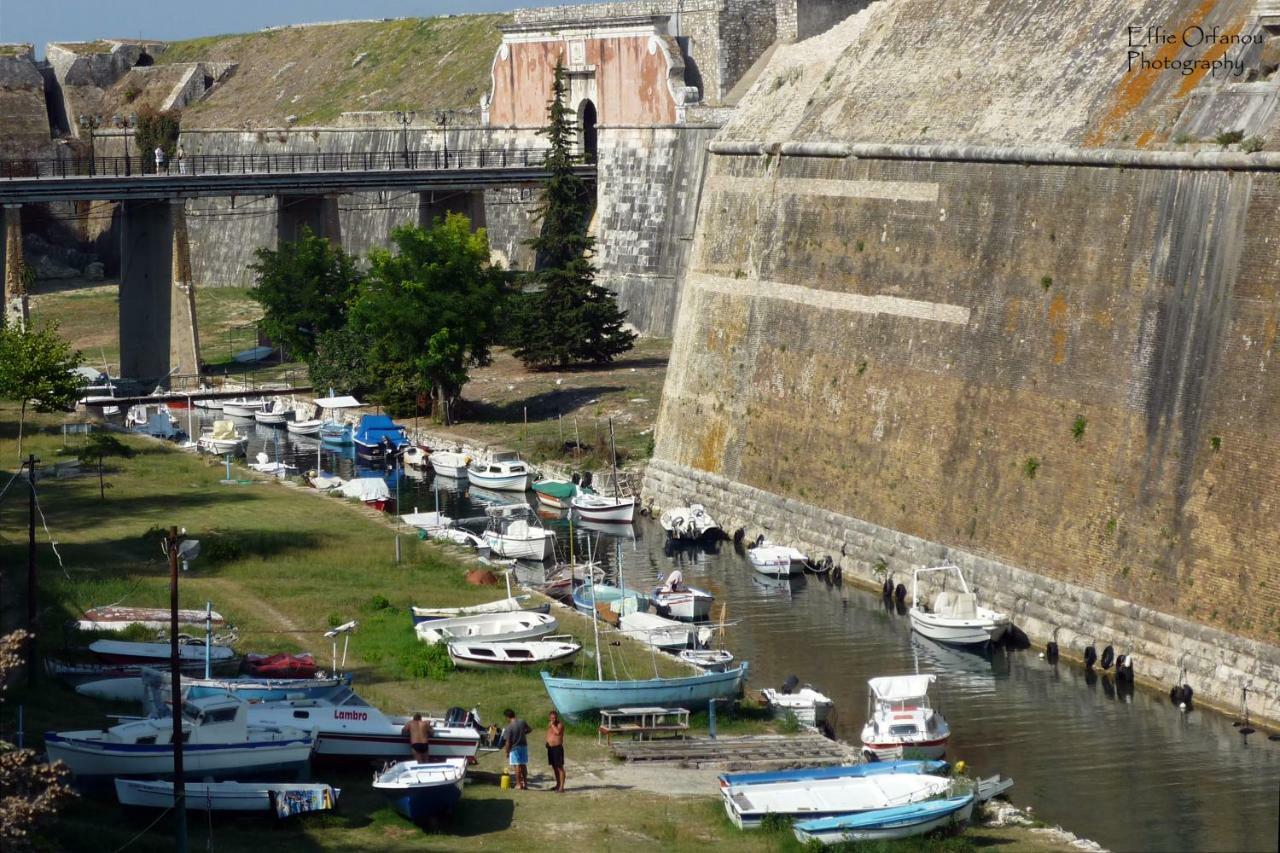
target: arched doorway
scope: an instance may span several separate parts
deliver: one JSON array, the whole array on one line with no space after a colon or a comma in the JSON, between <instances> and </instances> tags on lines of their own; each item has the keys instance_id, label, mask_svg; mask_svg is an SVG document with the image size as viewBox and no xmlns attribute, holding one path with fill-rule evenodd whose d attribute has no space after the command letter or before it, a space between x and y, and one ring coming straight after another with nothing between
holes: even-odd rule
<instances>
[{"instance_id":1,"label":"arched doorway","mask_svg":"<svg viewBox=\"0 0 1280 853\"><path fill-rule=\"evenodd\" d=\"M597 150L597 112L594 103L589 99L584 99L581 103L578 110L579 140L582 152L587 162L595 162Z\"/></svg>"}]
</instances>

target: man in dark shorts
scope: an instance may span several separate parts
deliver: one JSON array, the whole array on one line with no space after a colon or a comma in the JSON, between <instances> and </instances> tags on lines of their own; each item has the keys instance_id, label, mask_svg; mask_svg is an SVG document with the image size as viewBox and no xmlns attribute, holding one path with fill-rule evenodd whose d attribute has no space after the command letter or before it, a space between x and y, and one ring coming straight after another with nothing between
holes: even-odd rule
<instances>
[{"instance_id":1,"label":"man in dark shorts","mask_svg":"<svg viewBox=\"0 0 1280 853\"><path fill-rule=\"evenodd\" d=\"M432 730L430 722L424 720L420 712L414 714L413 718L402 728L402 734L407 736L416 761L423 763L428 762L429 742Z\"/></svg>"},{"instance_id":2,"label":"man in dark shorts","mask_svg":"<svg viewBox=\"0 0 1280 853\"><path fill-rule=\"evenodd\" d=\"M546 733L546 743L548 762L553 771L556 782L554 791L562 793L565 789L564 744L565 727L556 711L552 710L549 714L549 721Z\"/></svg>"},{"instance_id":3,"label":"man in dark shorts","mask_svg":"<svg viewBox=\"0 0 1280 853\"><path fill-rule=\"evenodd\" d=\"M507 722L502 734L504 749L508 757L509 765L515 768L516 774L516 788L521 789L528 789L527 774L528 753L527 734L531 732L531 727L522 719L517 717L512 709L508 709L503 712Z\"/></svg>"}]
</instances>

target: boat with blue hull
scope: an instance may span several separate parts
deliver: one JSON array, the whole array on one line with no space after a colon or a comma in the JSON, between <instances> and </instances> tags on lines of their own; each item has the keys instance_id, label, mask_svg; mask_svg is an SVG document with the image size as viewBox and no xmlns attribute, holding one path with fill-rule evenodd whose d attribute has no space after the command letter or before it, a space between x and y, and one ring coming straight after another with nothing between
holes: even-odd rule
<instances>
[{"instance_id":1,"label":"boat with blue hull","mask_svg":"<svg viewBox=\"0 0 1280 853\"><path fill-rule=\"evenodd\" d=\"M695 708L706 705L710 700L738 696L747 677L748 663L744 662L737 667L721 672L712 672L686 677L637 680L591 680L553 677L546 672L541 673L544 685L556 709L563 715L575 719L583 714L603 708L658 706Z\"/></svg>"},{"instance_id":2,"label":"boat with blue hull","mask_svg":"<svg viewBox=\"0 0 1280 853\"><path fill-rule=\"evenodd\" d=\"M643 593L632 589L600 583L595 584L585 583L574 588L573 599L575 608L584 614L591 615L597 614L597 605L604 604L613 612L620 616L630 613L647 611L649 607L649 597Z\"/></svg>"},{"instance_id":3,"label":"boat with blue hull","mask_svg":"<svg viewBox=\"0 0 1280 853\"><path fill-rule=\"evenodd\" d=\"M454 758L439 762L425 762L407 761L399 762L374 775L373 787L387 798L395 810L413 822L420 824L451 811L462 798L466 760Z\"/></svg>"},{"instance_id":4,"label":"boat with blue hull","mask_svg":"<svg viewBox=\"0 0 1280 853\"><path fill-rule=\"evenodd\" d=\"M824 845L854 842L903 839L917 836L957 824L962 825L970 819L975 803L975 795L971 793L966 795L868 811L850 815L804 821L794 824L794 836L804 845L816 840Z\"/></svg>"},{"instance_id":5,"label":"boat with blue hull","mask_svg":"<svg viewBox=\"0 0 1280 853\"><path fill-rule=\"evenodd\" d=\"M905 760L879 762L851 765L808 767L785 770L749 773L722 774L719 778L721 786L736 786L820 779L855 777L891 773L919 773L941 775L945 773L948 766L947 762L939 760Z\"/></svg>"},{"instance_id":6,"label":"boat with blue hull","mask_svg":"<svg viewBox=\"0 0 1280 853\"><path fill-rule=\"evenodd\" d=\"M394 423L388 415L361 415L359 423L352 436L352 440L355 445L357 455L366 459L383 460L396 456L411 443L408 438L404 427Z\"/></svg>"}]
</instances>

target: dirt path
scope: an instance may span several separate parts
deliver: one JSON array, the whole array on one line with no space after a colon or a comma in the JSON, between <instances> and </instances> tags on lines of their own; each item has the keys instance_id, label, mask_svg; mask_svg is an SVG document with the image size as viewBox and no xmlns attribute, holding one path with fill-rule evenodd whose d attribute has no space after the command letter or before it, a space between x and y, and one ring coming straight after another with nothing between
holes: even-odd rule
<instances>
[{"instance_id":1,"label":"dirt path","mask_svg":"<svg viewBox=\"0 0 1280 853\"><path fill-rule=\"evenodd\" d=\"M264 616L266 621L279 627L280 632L296 639L303 645L314 640L314 632L304 632L289 617L260 598L253 595L244 589L240 584L226 578L206 578L203 582L220 590L220 596L240 609L256 611Z\"/></svg>"}]
</instances>

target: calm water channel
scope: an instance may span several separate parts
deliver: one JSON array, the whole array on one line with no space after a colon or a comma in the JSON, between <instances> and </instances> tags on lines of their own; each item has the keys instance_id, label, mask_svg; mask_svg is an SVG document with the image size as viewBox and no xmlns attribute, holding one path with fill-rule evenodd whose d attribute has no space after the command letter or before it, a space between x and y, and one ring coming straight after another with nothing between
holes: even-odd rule
<instances>
[{"instance_id":1,"label":"calm water channel","mask_svg":"<svg viewBox=\"0 0 1280 853\"><path fill-rule=\"evenodd\" d=\"M1244 739L1224 716L1197 710L1185 715L1171 706L1166 695L1119 690L1108 675L1094 676L1071 664L1050 665L1034 652L997 651L989 658L961 652L912 635L907 618L886 609L879 596L849 587L835 589L809 575L782 584L761 579L727 541L716 553L671 551L658 524L643 518L623 535L585 531L609 568L621 565L628 587L647 589L674 567L682 568L687 581L714 593L733 623L724 644L740 659L750 660L753 687L777 686L791 673L828 694L836 702L838 736L856 745L865 714L869 677L916 672L939 674L933 695L953 728L948 759L965 759L977 774L1001 773L1014 778L1013 802L1033 808L1036 815L1114 850L1276 850L1280 809L1280 742L1268 741L1265 730ZM275 448L304 470L315 469L317 442L278 430L240 423L250 434L249 458L262 449L275 459ZM474 489L440 488L441 509L455 517L482 516L484 502L515 497ZM431 476L402 476L398 472L387 480L405 510L435 508ZM323 449L323 468L350 477L356 469L353 458Z\"/></svg>"}]
</instances>

